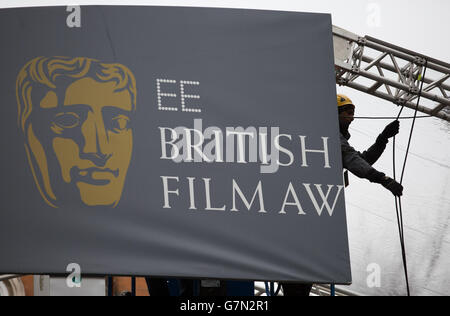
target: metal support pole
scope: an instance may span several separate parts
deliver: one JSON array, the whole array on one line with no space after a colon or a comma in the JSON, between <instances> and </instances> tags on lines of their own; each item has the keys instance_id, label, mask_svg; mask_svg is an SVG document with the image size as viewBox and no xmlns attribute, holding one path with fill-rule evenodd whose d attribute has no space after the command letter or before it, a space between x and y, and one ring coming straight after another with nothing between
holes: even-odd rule
<instances>
[{"instance_id":1,"label":"metal support pole","mask_svg":"<svg viewBox=\"0 0 450 316\"><path fill-rule=\"evenodd\" d=\"M136 296L136 277L132 277L131 280L131 294L133 297Z\"/></svg>"},{"instance_id":2,"label":"metal support pole","mask_svg":"<svg viewBox=\"0 0 450 316\"><path fill-rule=\"evenodd\" d=\"M113 277L109 276L107 277L108 291L108 296L113 296Z\"/></svg>"},{"instance_id":3,"label":"metal support pole","mask_svg":"<svg viewBox=\"0 0 450 316\"><path fill-rule=\"evenodd\" d=\"M275 286L274 282L270 282L270 296L275 296Z\"/></svg>"}]
</instances>

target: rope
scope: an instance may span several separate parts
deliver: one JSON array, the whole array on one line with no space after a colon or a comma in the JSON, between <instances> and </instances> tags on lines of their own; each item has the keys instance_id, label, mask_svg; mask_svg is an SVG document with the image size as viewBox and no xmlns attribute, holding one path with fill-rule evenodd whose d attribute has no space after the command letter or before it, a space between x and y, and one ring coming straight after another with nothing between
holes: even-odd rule
<instances>
[{"instance_id":1,"label":"rope","mask_svg":"<svg viewBox=\"0 0 450 316\"><path fill-rule=\"evenodd\" d=\"M278 296L281 290L281 283L279 283L275 291L275 283L273 282L265 282L265 291L267 296Z\"/></svg>"},{"instance_id":2,"label":"rope","mask_svg":"<svg viewBox=\"0 0 450 316\"><path fill-rule=\"evenodd\" d=\"M404 269L406 282L407 292L408 297L411 295L410 290L407 262L406 250L404 236L404 227L402 206L401 201L401 197L395 197L395 203L397 218L399 233L402 255ZM404 183L403 182L408 157L416 120L421 97L423 89L424 81L428 65L428 61L426 59L425 63L423 75L421 79L422 80L414 115L410 133L405 158L402 169L400 184ZM396 162L395 151L396 143L396 139L394 136L393 143L393 167L394 179L396 182ZM404 108L403 105L397 117L397 121L398 120Z\"/></svg>"}]
</instances>

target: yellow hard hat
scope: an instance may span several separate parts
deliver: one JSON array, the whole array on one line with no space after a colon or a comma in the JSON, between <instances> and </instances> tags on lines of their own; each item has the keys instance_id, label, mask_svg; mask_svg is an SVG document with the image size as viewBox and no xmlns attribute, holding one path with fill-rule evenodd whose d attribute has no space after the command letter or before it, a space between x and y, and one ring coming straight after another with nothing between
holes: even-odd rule
<instances>
[{"instance_id":1,"label":"yellow hard hat","mask_svg":"<svg viewBox=\"0 0 450 316\"><path fill-rule=\"evenodd\" d=\"M343 106L350 105L354 105L351 99L344 95L340 94L337 95L337 100L338 108L345 107Z\"/></svg>"}]
</instances>

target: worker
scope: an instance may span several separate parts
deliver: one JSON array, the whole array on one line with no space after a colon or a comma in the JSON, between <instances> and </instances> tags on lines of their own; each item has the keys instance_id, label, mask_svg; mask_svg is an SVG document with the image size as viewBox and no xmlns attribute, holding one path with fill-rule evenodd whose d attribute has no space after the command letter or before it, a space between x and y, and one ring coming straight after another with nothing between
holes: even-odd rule
<instances>
[{"instance_id":1,"label":"worker","mask_svg":"<svg viewBox=\"0 0 450 316\"><path fill-rule=\"evenodd\" d=\"M372 182L380 184L388 190L395 196L400 197L403 193L403 189L402 185L393 179L388 177L383 173L376 170L372 166L382 155L387 145L389 138L396 136L399 132L400 124L398 120L390 123L378 137L374 145L366 151L362 153L357 152L348 142L351 136L348 130L350 125L354 121L355 106L351 100L345 95L338 95L337 100L339 116L341 147L342 151L343 167L355 175L361 178L367 179Z\"/></svg>"},{"instance_id":2,"label":"worker","mask_svg":"<svg viewBox=\"0 0 450 316\"><path fill-rule=\"evenodd\" d=\"M380 184L391 192L395 196L402 196L403 192L403 188L401 184L388 177L383 173L376 170L372 166L381 156L386 148L389 138L396 136L399 132L400 124L398 120L390 123L378 137L374 145L370 147L367 151L361 153L355 150L348 142L351 136L348 130L350 125L354 121L355 106L351 100L345 95L337 95L337 102L339 115L340 137L343 163L343 167L357 176L361 178L367 179L372 182ZM282 283L284 296L309 296L312 288L312 284L304 284Z\"/></svg>"}]
</instances>

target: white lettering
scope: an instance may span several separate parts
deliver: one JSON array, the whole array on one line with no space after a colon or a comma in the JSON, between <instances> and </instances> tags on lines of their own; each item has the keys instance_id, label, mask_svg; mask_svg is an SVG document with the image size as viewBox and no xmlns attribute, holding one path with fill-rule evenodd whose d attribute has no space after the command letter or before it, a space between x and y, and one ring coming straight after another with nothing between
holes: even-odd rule
<instances>
[{"instance_id":1,"label":"white lettering","mask_svg":"<svg viewBox=\"0 0 450 316\"><path fill-rule=\"evenodd\" d=\"M164 97L171 98L175 98L178 96L174 93L162 93L161 90L161 85L162 83L169 84L176 84L177 82L176 80L164 79L157 79L157 91L158 105L158 109L161 111L178 111L178 108L174 107L169 107L163 106L162 102L162 98Z\"/></svg>"},{"instance_id":2,"label":"white lettering","mask_svg":"<svg viewBox=\"0 0 450 316\"><path fill-rule=\"evenodd\" d=\"M175 143L178 137L176 130L169 128L160 127L161 143L161 148L162 154L160 159L172 160L177 159L178 155L180 154L179 149ZM167 155L167 145L170 145L172 148L172 154L169 158ZM170 131L171 133L171 141L167 141L166 138L166 131Z\"/></svg>"},{"instance_id":3,"label":"white lettering","mask_svg":"<svg viewBox=\"0 0 450 316\"><path fill-rule=\"evenodd\" d=\"M289 183L288 191L287 191L282 207L281 212L280 210L279 214L286 214L285 208L287 205L296 206L299 212L298 211L298 215L306 215L306 213L304 212L298 197L292 184L293 183ZM287 202L289 195L292 195L295 201L293 202Z\"/></svg>"},{"instance_id":4,"label":"white lettering","mask_svg":"<svg viewBox=\"0 0 450 316\"><path fill-rule=\"evenodd\" d=\"M328 141L328 137L322 137L323 142L324 146L324 150L312 150L306 149L306 136L299 136L301 141L302 161L303 159L302 166L303 167L308 167L307 159L306 155L308 152L311 153L323 153L325 158L325 164L324 168L331 168L329 161Z\"/></svg>"},{"instance_id":5,"label":"white lettering","mask_svg":"<svg viewBox=\"0 0 450 316\"><path fill-rule=\"evenodd\" d=\"M196 162L203 162L201 161L211 162L207 156L203 154L203 148L202 148L204 141L204 137L202 132L196 129L186 129L185 131L186 143L187 154L186 161L188 162L193 161L192 149L196 150L194 151L200 156L196 156ZM196 143L192 144L191 132L194 132L194 139L198 140Z\"/></svg>"},{"instance_id":6,"label":"white lettering","mask_svg":"<svg viewBox=\"0 0 450 316\"><path fill-rule=\"evenodd\" d=\"M319 205L311 189L311 185L309 184L303 184L319 216L321 216L323 210L325 206L330 216L333 216L333 213L339 197L341 192L344 187L343 185L337 185L338 190L332 207L329 206L328 199L330 193L335 186L333 185L328 185L328 191L326 195L323 193L322 189L322 185L318 184L315 184L315 186L320 195L321 198L323 202L321 207L319 207Z\"/></svg>"},{"instance_id":7,"label":"white lettering","mask_svg":"<svg viewBox=\"0 0 450 316\"><path fill-rule=\"evenodd\" d=\"M164 194L164 209L170 209L171 207L169 201L169 194L177 194L175 195L179 196L179 190L177 189L174 191L169 191L168 186L168 180L175 180L178 182L179 182L179 178L177 177L173 177L161 176L163 182Z\"/></svg>"},{"instance_id":8,"label":"white lettering","mask_svg":"<svg viewBox=\"0 0 450 316\"><path fill-rule=\"evenodd\" d=\"M200 99L200 95L191 95L185 94L185 85L200 85L200 82L188 81L181 81L180 84L181 95L181 99L182 111L185 112L201 113L201 109L195 108L187 108L186 105L186 99Z\"/></svg>"},{"instance_id":9,"label":"white lettering","mask_svg":"<svg viewBox=\"0 0 450 316\"><path fill-rule=\"evenodd\" d=\"M292 139L291 135L282 134L276 136L274 142L275 140L275 147L277 150L282 152L289 156L289 163L286 164L282 163L278 160L277 159L277 164L281 166L287 167L292 165L294 161L294 157L293 153L289 150L281 146L280 143L279 139L282 137L285 137L289 139L289 140L293 140Z\"/></svg>"},{"instance_id":10,"label":"white lettering","mask_svg":"<svg viewBox=\"0 0 450 316\"><path fill-rule=\"evenodd\" d=\"M211 179L205 178L203 178L205 185L206 203L206 210L209 211L225 211L226 209L226 205L221 208L213 208L211 204L211 198L210 187L210 183Z\"/></svg>"},{"instance_id":11,"label":"white lettering","mask_svg":"<svg viewBox=\"0 0 450 316\"><path fill-rule=\"evenodd\" d=\"M255 192L251 201L252 202L248 202L248 201L238 185L234 179L233 180L233 207L231 211L237 212L239 211L236 206L236 190L239 195L241 199L244 203L248 210L250 210L256 198L257 193L259 198L260 208L259 213L267 213L264 206L264 198L262 188L262 183L260 180L259 182Z\"/></svg>"},{"instance_id":12,"label":"white lettering","mask_svg":"<svg viewBox=\"0 0 450 316\"><path fill-rule=\"evenodd\" d=\"M248 129L251 131L244 131L243 128L241 130L237 129L233 131L227 128L226 137L237 135L238 147L238 163L242 164L246 164L246 144L245 137L247 136L251 138L250 154L253 154L252 157L249 157L249 161L253 161L256 162L257 150L257 139L254 137L257 133L255 128ZM234 153L234 146L230 146L226 149L228 149Z\"/></svg>"},{"instance_id":13,"label":"white lettering","mask_svg":"<svg viewBox=\"0 0 450 316\"><path fill-rule=\"evenodd\" d=\"M188 209L192 210L196 210L197 209L195 203L195 193L194 184L195 178L191 177L186 178L188 179L189 184L190 208Z\"/></svg>"}]
</instances>

